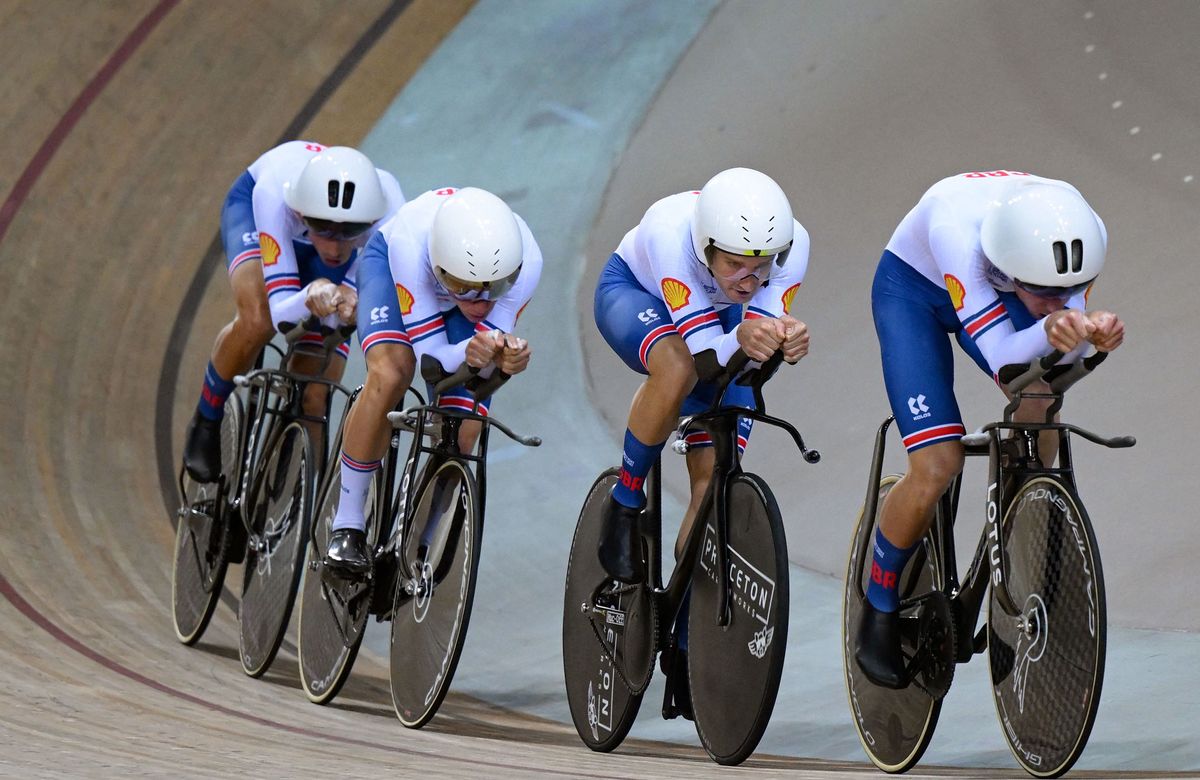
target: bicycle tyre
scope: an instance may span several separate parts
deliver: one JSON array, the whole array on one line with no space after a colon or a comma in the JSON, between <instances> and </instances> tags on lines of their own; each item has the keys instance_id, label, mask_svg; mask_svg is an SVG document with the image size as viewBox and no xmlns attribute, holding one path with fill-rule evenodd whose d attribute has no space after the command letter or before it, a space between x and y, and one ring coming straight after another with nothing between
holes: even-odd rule
<instances>
[{"instance_id":1,"label":"bicycle tyre","mask_svg":"<svg viewBox=\"0 0 1200 780\"><path fill-rule=\"evenodd\" d=\"M201 638L210 621L221 593L228 562L229 522L237 518L228 511L225 494L237 484L238 457L245 414L241 397L232 393L227 399L221 428L223 485L196 483L181 471L185 495L181 496L181 508L199 508L207 519L196 517L190 523L183 517L177 517L172 572L172 618L177 639L185 645L193 645Z\"/></svg>"},{"instance_id":2,"label":"bicycle tyre","mask_svg":"<svg viewBox=\"0 0 1200 780\"><path fill-rule=\"evenodd\" d=\"M573 537L565 584L563 624L563 652L564 674L568 703L575 729L587 747L598 752L610 752L622 743L635 720L643 698L645 683L653 672L655 649L655 629L650 593L645 585L636 586L619 595L606 615L604 639L613 650L613 656L600 644L591 617L581 607L590 604L597 589L609 579L598 559L602 505L619 477L616 468L602 473L593 484L582 507ZM634 692L625 681L642 684L642 690ZM613 659L627 663L625 669L617 669Z\"/></svg>"},{"instance_id":3,"label":"bicycle tyre","mask_svg":"<svg viewBox=\"0 0 1200 780\"><path fill-rule=\"evenodd\" d=\"M994 704L1007 745L1022 768L1035 777L1056 778L1070 769L1084 750L1099 706L1106 650L1106 605L1100 557L1091 522L1073 490L1056 477L1036 477L1022 486L1007 509L1004 521L1004 575L1008 590L1026 622L1026 630L1004 612L992 590L988 616L988 650Z\"/></svg>"},{"instance_id":4,"label":"bicycle tyre","mask_svg":"<svg viewBox=\"0 0 1200 780\"><path fill-rule=\"evenodd\" d=\"M888 773L904 773L918 762L931 741L941 709L941 699L932 697L915 684L898 691L875 685L863 674L854 657L858 622L862 609L854 579L858 576L865 591L870 574L870 562L857 560L865 533L874 538L878 515L890 490L901 479L901 475L889 475L881 478L875 518L866 519L864 506L855 527L848 558L844 590L842 630L843 667L851 715L862 747L875 766ZM931 591L943 580L939 561L932 551L931 537L927 536L923 545L912 557L901 576L899 590L901 598ZM916 651L910 640L917 633L905 631L903 639L905 652L910 656Z\"/></svg>"},{"instance_id":5,"label":"bicycle tyre","mask_svg":"<svg viewBox=\"0 0 1200 780\"><path fill-rule=\"evenodd\" d=\"M299 675L307 698L315 704L326 705L337 696L349 676L361 644L369 613L372 580L352 582L326 577L323 572L323 558L328 545L341 488L341 472L338 460L331 458L317 511L313 515L300 598L297 648ZM368 549L375 550L379 532L373 517L380 475L386 466L386 460L369 487L365 508ZM340 439L335 453L341 451Z\"/></svg>"},{"instance_id":6,"label":"bicycle tyre","mask_svg":"<svg viewBox=\"0 0 1200 780\"><path fill-rule=\"evenodd\" d=\"M265 673L275 658L287 628L303 569L302 555L311 523L313 488L313 455L308 431L300 421L292 421L276 435L265 450L246 511L252 533L260 541L256 549L248 548L243 570L243 584L239 612L239 655L245 674L256 678Z\"/></svg>"},{"instance_id":7,"label":"bicycle tyre","mask_svg":"<svg viewBox=\"0 0 1200 780\"><path fill-rule=\"evenodd\" d=\"M789 579L786 539L778 504L763 478L746 472L733 477L728 486L728 583L730 599L729 625L717 625L718 601L715 509L709 509L692 581L689 614L688 671L694 720L703 747L714 761L723 765L738 765L753 753L770 720L779 686L786 650L789 602Z\"/></svg>"},{"instance_id":8,"label":"bicycle tyre","mask_svg":"<svg viewBox=\"0 0 1200 780\"><path fill-rule=\"evenodd\" d=\"M421 488L413 506L411 526L405 532L391 624L390 663L390 685L394 709L403 726L420 729L436 714L449 688L465 642L478 574L482 519L479 515L478 490L473 474L463 461L452 459L441 463ZM403 583L417 573L418 593L411 595L403 591ZM418 553L423 544L428 548L423 556Z\"/></svg>"}]
</instances>

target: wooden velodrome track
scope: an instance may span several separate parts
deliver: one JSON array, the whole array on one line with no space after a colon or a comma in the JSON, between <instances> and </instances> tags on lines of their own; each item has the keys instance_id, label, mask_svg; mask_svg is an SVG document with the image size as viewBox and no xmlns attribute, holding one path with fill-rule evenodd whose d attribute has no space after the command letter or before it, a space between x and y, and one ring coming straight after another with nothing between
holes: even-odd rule
<instances>
[{"instance_id":1,"label":"wooden velodrome track","mask_svg":"<svg viewBox=\"0 0 1200 780\"><path fill-rule=\"evenodd\" d=\"M339 704L323 709L304 702L288 652L262 681L248 680L237 667L235 625L222 608L197 649L178 645L170 627L171 474L192 393L174 393L181 365L202 365L210 340L231 312L214 240L215 219L228 184L253 157L280 140L301 136L356 144L423 60L470 7L470 0L355 1L352 14L336 2L209 3L150 0L114 4L12 0L0 8L0 86L9 163L0 170L0 261L7 270L0 316L11 337L4 348L0 550L0 676L7 694L0 715L0 776L307 776L329 773L434 777L613 776L638 777L717 773L699 750L630 741L631 755L601 757L583 749L570 726L536 720L451 694L436 722L419 733L402 729L391 711L384 664L364 654ZM755 763L796 774L830 764L764 758Z\"/></svg>"},{"instance_id":2,"label":"wooden velodrome track","mask_svg":"<svg viewBox=\"0 0 1200 780\"><path fill-rule=\"evenodd\" d=\"M238 669L232 613L222 607L198 648L179 646L170 628L171 471L193 397L179 367L201 365L212 336L231 313L213 237L217 213L228 184L251 158L281 139L304 136L350 145L361 139L400 88L471 5L470 0L357 0L352 4L331 2L146 0L111 3L9 0L0 9L0 99L9 161L0 171L0 265L5 271L0 319L7 334L0 383L0 491L0 678L6 690L0 714L0 776L303 776L376 773L428 777L497 776L648 777L724 775L699 750L631 740L619 755L600 756L583 749L570 726L534 719L452 693L435 722L419 733L402 729L392 715L384 663L365 655L337 705L320 709L304 702L288 651L262 681L248 680ZM767 776L878 776L862 766L759 756L747 764Z\"/></svg>"}]
</instances>

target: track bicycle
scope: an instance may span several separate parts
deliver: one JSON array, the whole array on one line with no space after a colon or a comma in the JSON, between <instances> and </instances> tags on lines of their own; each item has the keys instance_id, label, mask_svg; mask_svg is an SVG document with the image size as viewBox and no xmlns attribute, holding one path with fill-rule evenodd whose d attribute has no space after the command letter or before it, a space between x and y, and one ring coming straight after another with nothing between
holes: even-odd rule
<instances>
[{"instance_id":1,"label":"track bicycle","mask_svg":"<svg viewBox=\"0 0 1200 780\"><path fill-rule=\"evenodd\" d=\"M246 674L257 677L264 673L276 655L288 622L301 570L297 563L311 512L315 452L306 424L326 428L333 392L346 389L322 376L300 374L287 369L296 353L318 354L322 373L337 346L353 333L351 325L331 330L314 317L297 327L283 322L286 351L271 343L267 348L278 356L278 368L262 368L263 355L249 374L235 377L235 386L245 393L230 393L222 426L222 473L217 483L196 483L181 468L179 482L183 501L178 514L172 588L174 622L177 636L183 644L194 644L204 632L218 601L228 563L244 563L242 597L239 606L239 657ZM302 405L305 388L315 382L330 387L323 415L306 415Z\"/></svg>"},{"instance_id":2,"label":"track bicycle","mask_svg":"<svg viewBox=\"0 0 1200 780\"><path fill-rule=\"evenodd\" d=\"M524 446L540 446L539 437L518 435L478 408L478 401L492 395L509 377L498 371L484 379L467 367L447 377L435 360L427 360L421 373L433 386L428 405L415 390L418 404L387 415L394 431L368 500L366 537L373 553L371 570L362 577L348 577L322 563L332 524L340 482L339 471L331 470L311 538L301 610L299 655L301 678L308 698L319 705L331 702L349 676L369 616L391 621L390 678L394 710L405 727L421 728L437 713L456 669L466 635L477 578L486 489L486 462L490 429L495 428ZM471 410L437 406L441 393L463 384L476 398ZM460 451L459 430L464 422L477 421L482 425L475 453ZM412 433L408 456L400 463L401 432Z\"/></svg>"},{"instance_id":3,"label":"track bicycle","mask_svg":"<svg viewBox=\"0 0 1200 780\"><path fill-rule=\"evenodd\" d=\"M1097 367L1108 354L1101 352L1069 365L1056 366L1063 353L1056 352L1029 364L1005 366L998 375L1012 396L1000 422L991 423L962 439L967 455L989 457L985 523L970 567L960 584L955 556L954 525L960 494L961 472L939 500L931 527L899 578L901 641L908 685L898 690L872 684L855 662L855 637L867 585L878 510L901 475L881 476L886 432L893 418L886 418L877 433L865 506L855 529L848 560L842 626L843 662L849 703L858 736L871 761L883 771L898 773L915 766L930 742L956 667L987 651L994 704L1006 742L1022 769L1036 777L1058 777L1073 765L1085 747L1099 705L1106 649L1105 595L1100 557L1091 523L1077 492L1069 433L1109 448L1133 447L1133 436L1104 438L1076 426L1056 421L1066 390ZM1024 398L1049 401L1044 422L1015 422L1012 417ZM1039 433L1056 433L1059 466L1043 466L1039 456ZM985 597L989 598L986 623L975 631ZM1048 383L1048 393L1026 390L1038 379Z\"/></svg>"},{"instance_id":4,"label":"track bicycle","mask_svg":"<svg viewBox=\"0 0 1200 780\"><path fill-rule=\"evenodd\" d=\"M766 414L761 388L782 360L782 351L762 366L738 376L748 359L739 351L728 365L700 378L717 386L716 398L708 411L681 418L672 450L683 455L689 449L683 435L698 428L709 432L716 452L712 481L667 584L663 586L662 547L661 459L655 463L647 482L648 505L640 521L647 582L629 585L610 578L597 560L602 506L618 478L618 469L607 469L592 485L579 516L571 548L564 599L563 650L567 696L575 728L586 746L601 753L613 750L624 740L636 717L660 652L667 681L662 717L689 716L673 693L681 688L677 675L686 675L691 692L691 715L705 750L714 761L728 765L740 764L754 751L770 719L782 673L787 635L789 601L787 549L782 518L772 491L761 477L741 470L738 454L738 417L744 417L781 428L789 434L808 463L819 462L819 452L808 449L792 424ZM685 598L690 598L686 665L681 663L672 628ZM756 408L720 405L725 391L733 380L752 387Z\"/></svg>"}]
</instances>

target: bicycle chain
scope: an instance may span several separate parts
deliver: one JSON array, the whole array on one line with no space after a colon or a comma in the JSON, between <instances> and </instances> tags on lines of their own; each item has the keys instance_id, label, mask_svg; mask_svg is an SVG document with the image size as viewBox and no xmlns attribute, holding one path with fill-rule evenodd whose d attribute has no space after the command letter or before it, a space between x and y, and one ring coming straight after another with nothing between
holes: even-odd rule
<instances>
[{"instance_id":1,"label":"bicycle chain","mask_svg":"<svg viewBox=\"0 0 1200 780\"><path fill-rule=\"evenodd\" d=\"M593 610L589 610L588 621L600 646L622 682L634 697L642 695L648 687L653 675L654 665L654 650L650 652L651 658L644 679L636 685L630 681L623 668L622 664L617 661L614 649L610 648L597 626ZM650 635L656 644L658 633L658 612L656 600L652 596L646 600L650 607L650 623L652 631ZM620 595L644 587L643 583L631 585L621 585L608 592L609 595Z\"/></svg>"}]
</instances>

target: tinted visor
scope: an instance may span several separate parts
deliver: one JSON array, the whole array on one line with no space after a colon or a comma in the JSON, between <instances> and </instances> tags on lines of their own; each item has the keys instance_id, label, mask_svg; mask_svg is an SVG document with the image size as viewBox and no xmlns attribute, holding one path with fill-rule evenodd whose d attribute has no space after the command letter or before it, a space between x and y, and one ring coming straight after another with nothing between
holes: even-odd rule
<instances>
[{"instance_id":1,"label":"tinted visor","mask_svg":"<svg viewBox=\"0 0 1200 780\"><path fill-rule=\"evenodd\" d=\"M338 222L314 218L304 217L303 220L310 234L326 239L339 240L352 240L360 236L371 228L374 223L344 222Z\"/></svg>"},{"instance_id":2,"label":"tinted visor","mask_svg":"<svg viewBox=\"0 0 1200 780\"><path fill-rule=\"evenodd\" d=\"M439 281L456 300L474 300L479 299L496 300L511 288L519 274L520 267L511 275L503 279L484 282L463 280L435 267L435 271Z\"/></svg>"},{"instance_id":3,"label":"tinted visor","mask_svg":"<svg viewBox=\"0 0 1200 780\"><path fill-rule=\"evenodd\" d=\"M1014 285L1028 293L1041 298L1062 299L1067 299L1085 291L1092 285L1094 279L1078 284L1064 287L1056 286L1045 286L1026 283L1013 278Z\"/></svg>"}]
</instances>

